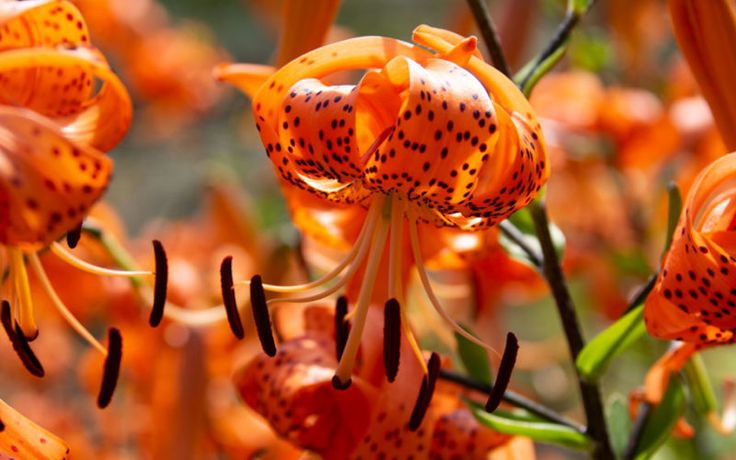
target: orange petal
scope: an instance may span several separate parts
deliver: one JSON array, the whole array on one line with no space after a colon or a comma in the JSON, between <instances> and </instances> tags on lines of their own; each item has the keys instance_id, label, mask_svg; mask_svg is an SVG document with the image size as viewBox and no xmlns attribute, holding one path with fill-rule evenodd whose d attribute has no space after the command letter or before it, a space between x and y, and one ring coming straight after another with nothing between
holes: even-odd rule
<instances>
[{"instance_id":1,"label":"orange petal","mask_svg":"<svg viewBox=\"0 0 736 460\"><path fill-rule=\"evenodd\" d=\"M34 423L9 406L4 401L0 400L0 421L4 427L0 432L0 459L49 460L62 460L68 457L69 449L63 440Z\"/></svg>"},{"instance_id":2,"label":"orange petal","mask_svg":"<svg viewBox=\"0 0 736 460\"><path fill-rule=\"evenodd\" d=\"M322 45L340 7L340 0L324 0L317 2L310 0L284 0L282 8L282 27L276 62L279 66L283 65L295 58Z\"/></svg>"},{"instance_id":3,"label":"orange petal","mask_svg":"<svg viewBox=\"0 0 736 460\"><path fill-rule=\"evenodd\" d=\"M236 87L248 96L253 98L258 90L264 83L276 70L274 67L265 65L251 64L220 64L213 69L213 77L220 81L226 82Z\"/></svg>"},{"instance_id":4,"label":"orange petal","mask_svg":"<svg viewBox=\"0 0 736 460\"><path fill-rule=\"evenodd\" d=\"M719 159L704 169L692 185L685 202L678 227L675 231L672 243L663 263L658 280L645 305L645 321L650 334L662 338L682 340L693 343L704 344L728 343L734 340L733 331L736 327L736 292L733 288L736 282L736 244L731 223L736 212L732 202L736 197L736 154L730 154Z\"/></svg>"},{"instance_id":5,"label":"orange petal","mask_svg":"<svg viewBox=\"0 0 736 460\"><path fill-rule=\"evenodd\" d=\"M0 230L0 243L8 245L19 245L31 248L47 245L78 224L90 207L104 192L111 176L112 161L103 154L91 148L71 142L52 122L30 110L0 106L0 212L2 216Z\"/></svg>"},{"instance_id":6,"label":"orange petal","mask_svg":"<svg viewBox=\"0 0 736 460\"><path fill-rule=\"evenodd\" d=\"M0 22L2 26L2 33L0 37L0 48L4 51L37 47L56 48L71 48L88 45L89 41L89 33L83 18L75 6L67 1L22 2L9 1L0 3ZM49 65L0 72L0 103L23 106L49 116L56 116L74 114L83 108L83 102L89 98L93 90L92 84L92 75L84 68L65 68Z\"/></svg>"},{"instance_id":7,"label":"orange petal","mask_svg":"<svg viewBox=\"0 0 736 460\"><path fill-rule=\"evenodd\" d=\"M671 375L681 370L690 358L700 347L696 345L688 343L684 343L669 351L658 360L650 369L647 373L644 380L645 390L645 400L649 403L655 405L660 403L667 389Z\"/></svg>"},{"instance_id":8,"label":"orange petal","mask_svg":"<svg viewBox=\"0 0 736 460\"><path fill-rule=\"evenodd\" d=\"M47 95L45 100L53 105L47 107L57 122L61 125L65 135L74 141L84 143L103 151L111 150L124 136L130 124L132 113L132 105L127 91L118 78L111 70L101 54L93 48L78 48L70 50L55 50L40 47L36 48L11 50L0 53L0 74L7 71L36 71L54 68L54 72L42 71L40 80L48 80L50 90L56 94L56 99ZM72 110L65 109L66 93L72 89L64 80L71 72L79 76L75 87L91 87L94 82L92 77L98 78L104 83L96 95L82 100L74 100L72 106L76 107Z\"/></svg>"},{"instance_id":9,"label":"orange petal","mask_svg":"<svg viewBox=\"0 0 736 460\"><path fill-rule=\"evenodd\" d=\"M732 77L736 72L736 58L731 51L731 44L736 42L736 6L731 0L714 0L705 2L696 0L668 0L675 36L679 46L686 58L701 89L713 112L716 123L728 149L736 149L736 95L733 91Z\"/></svg>"},{"instance_id":10,"label":"orange petal","mask_svg":"<svg viewBox=\"0 0 736 460\"><path fill-rule=\"evenodd\" d=\"M333 341L306 337L282 343L275 357L258 356L235 377L236 385L245 402L269 421L275 431L295 444L322 454L325 459L345 459L364 435L371 412L373 391L359 379L354 378L351 386L345 391L336 390L332 387L331 380L337 365Z\"/></svg>"},{"instance_id":11,"label":"orange petal","mask_svg":"<svg viewBox=\"0 0 736 460\"><path fill-rule=\"evenodd\" d=\"M466 409L460 409L441 415L436 421L430 452L430 458L457 458L485 460L489 451L501 446L511 439L511 436L501 434L480 425L473 415Z\"/></svg>"}]
</instances>

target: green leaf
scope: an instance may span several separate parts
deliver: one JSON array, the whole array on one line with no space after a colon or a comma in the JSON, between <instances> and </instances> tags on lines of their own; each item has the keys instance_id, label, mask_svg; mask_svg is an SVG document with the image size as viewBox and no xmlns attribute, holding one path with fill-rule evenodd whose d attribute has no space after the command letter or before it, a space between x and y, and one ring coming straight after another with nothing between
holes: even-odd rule
<instances>
[{"instance_id":1,"label":"green leaf","mask_svg":"<svg viewBox=\"0 0 736 460\"><path fill-rule=\"evenodd\" d=\"M496 431L507 434L527 436L539 442L561 445L570 448L581 450L591 450L592 442L586 435L566 426L545 422L536 422L521 419L517 416L504 411L498 410L491 414L485 411L481 406L474 403L470 403L473 414L480 423Z\"/></svg>"},{"instance_id":2,"label":"green leaf","mask_svg":"<svg viewBox=\"0 0 736 460\"><path fill-rule=\"evenodd\" d=\"M487 353L483 348L467 339L458 333L454 332L459 356L464 367L468 374L477 380L488 384L490 388L492 374ZM471 329L463 325L462 327L473 336L476 336Z\"/></svg>"},{"instance_id":3,"label":"green leaf","mask_svg":"<svg viewBox=\"0 0 736 460\"><path fill-rule=\"evenodd\" d=\"M576 359L576 365L582 377L587 381L593 382L597 381L607 368L613 358L628 347L634 342L646 334L646 330L643 320L643 305L640 305L629 312L597 336L586 345Z\"/></svg>"},{"instance_id":4,"label":"green leaf","mask_svg":"<svg viewBox=\"0 0 736 460\"><path fill-rule=\"evenodd\" d=\"M668 223L667 227L666 240L663 253L664 255L668 251L672 241L674 232L678 223L682 208L682 198L678 187L674 182L670 182L668 186Z\"/></svg>"},{"instance_id":5,"label":"green leaf","mask_svg":"<svg viewBox=\"0 0 736 460\"><path fill-rule=\"evenodd\" d=\"M667 391L659 405L654 408L647 419L636 451L635 460L642 460L650 458L666 440L674 427L678 419L682 416L685 405L685 395L682 383L679 379L673 377L670 381Z\"/></svg>"},{"instance_id":6,"label":"green leaf","mask_svg":"<svg viewBox=\"0 0 736 460\"><path fill-rule=\"evenodd\" d=\"M610 440L615 453L620 456L624 450L627 444L630 431L632 427L628 412L628 404L626 398L622 395L616 392L609 400L605 411Z\"/></svg>"},{"instance_id":7,"label":"green leaf","mask_svg":"<svg viewBox=\"0 0 736 460\"><path fill-rule=\"evenodd\" d=\"M684 369L690 392L691 399L695 408L699 414L704 415L718 411L718 405L714 390L711 381L704 363L700 354L696 352L688 361Z\"/></svg>"}]
</instances>

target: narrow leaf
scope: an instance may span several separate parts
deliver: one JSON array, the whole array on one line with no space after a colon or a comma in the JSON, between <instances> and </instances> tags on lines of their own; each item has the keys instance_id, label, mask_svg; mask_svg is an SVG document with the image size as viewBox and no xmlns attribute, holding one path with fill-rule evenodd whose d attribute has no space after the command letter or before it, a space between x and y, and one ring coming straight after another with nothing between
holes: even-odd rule
<instances>
[{"instance_id":1,"label":"narrow leaf","mask_svg":"<svg viewBox=\"0 0 736 460\"><path fill-rule=\"evenodd\" d=\"M706 415L710 413L718 411L718 405L714 390L705 365L700 354L696 352L688 361L684 368L690 392L691 399L696 410L702 415Z\"/></svg>"},{"instance_id":2,"label":"narrow leaf","mask_svg":"<svg viewBox=\"0 0 736 460\"><path fill-rule=\"evenodd\" d=\"M498 410L492 414L487 413L482 406L470 403L473 414L480 423L498 432L513 435L527 436L539 442L561 445L570 448L587 451L591 449L593 443L585 434L565 426L547 422L536 422L521 420L517 417L512 416L507 412Z\"/></svg>"},{"instance_id":3,"label":"narrow leaf","mask_svg":"<svg viewBox=\"0 0 736 460\"><path fill-rule=\"evenodd\" d=\"M583 348L576 361L576 365L582 377L586 380L592 382L597 381L607 368L614 357L627 348L638 339L646 334L646 329L643 320L643 304L629 312L593 339Z\"/></svg>"},{"instance_id":4,"label":"narrow leaf","mask_svg":"<svg viewBox=\"0 0 736 460\"><path fill-rule=\"evenodd\" d=\"M610 440L614 451L619 457L624 450L628 441L629 433L632 428L632 424L628 412L627 402L624 396L616 392L609 400L605 411Z\"/></svg>"}]
</instances>

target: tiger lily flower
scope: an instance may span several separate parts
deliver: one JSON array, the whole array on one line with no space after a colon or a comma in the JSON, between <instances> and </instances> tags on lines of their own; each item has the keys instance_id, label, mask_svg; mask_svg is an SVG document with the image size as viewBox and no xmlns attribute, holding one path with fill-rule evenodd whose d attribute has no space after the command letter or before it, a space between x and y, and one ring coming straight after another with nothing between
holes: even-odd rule
<instances>
[{"instance_id":1,"label":"tiger lily flower","mask_svg":"<svg viewBox=\"0 0 736 460\"><path fill-rule=\"evenodd\" d=\"M352 327L333 382L343 388L349 384L370 305L378 277L386 277L384 303L404 303L405 274L412 265L417 269L425 292L440 315L468 339L489 347L460 328L439 304L425 269L422 248L433 232L448 228L468 232L486 230L529 203L547 179L549 168L540 126L528 102L512 82L480 58L475 37L466 38L445 30L421 26L414 31L413 40L422 47L386 37L362 37L331 44L305 54L272 73L267 67L242 64L225 65L215 73L252 96L256 125L268 155L286 187L312 195L327 207L355 209L363 224L346 258L320 280L297 286L261 285L266 291L289 294L266 302L313 302L337 292L354 278L357 285L354 308L350 313ZM318 80L336 72L369 68L357 85L325 85ZM400 308L401 327L419 359L421 355ZM381 269L387 245L386 270ZM251 282L251 292L261 290ZM411 258L411 265L401 260Z\"/></svg>"},{"instance_id":2,"label":"tiger lily flower","mask_svg":"<svg viewBox=\"0 0 736 460\"><path fill-rule=\"evenodd\" d=\"M69 449L64 441L33 422L16 411L5 402L0 399L0 459L15 459L13 458L32 460L59 460L68 459Z\"/></svg>"},{"instance_id":3,"label":"tiger lily flower","mask_svg":"<svg viewBox=\"0 0 736 460\"><path fill-rule=\"evenodd\" d=\"M0 1L0 159L0 256L8 274L2 309L3 327L27 368L36 376L44 376L44 370L28 344L38 333L26 264L28 262L57 310L81 336L106 357L106 374L98 403L102 408L107 404L116 379L122 345L118 329L110 328L110 343L107 349L80 323L63 303L53 288L38 256L40 250L47 248L75 266L94 272L127 276L132 274L98 269L77 259L56 242L61 236L79 227L91 207L103 194L111 178L112 162L104 153L119 143L130 125L132 109L127 91L98 50L91 45L84 19L74 5L66 1L37 0L24 2Z\"/></svg>"},{"instance_id":4,"label":"tiger lily flower","mask_svg":"<svg viewBox=\"0 0 736 460\"><path fill-rule=\"evenodd\" d=\"M304 333L283 342L274 360L260 354L235 374L235 383L244 401L268 421L274 431L296 446L316 453L326 460L335 459L380 458L386 457L424 459L430 458L505 459L534 459L534 451L531 439L500 434L480 425L458 399L458 395L442 388L429 407L425 422L419 430L411 431L405 421L410 418L412 394L422 378L422 369L415 363L408 363L400 369L394 384L388 385L383 378L380 347L375 339L382 327L382 308L375 306L369 308L367 333L363 340L361 364L356 368L353 385L344 391L337 391L331 384L332 369L337 364L334 319L328 308L313 304L304 310ZM407 341L402 340L402 347L409 348Z\"/></svg>"},{"instance_id":5,"label":"tiger lily flower","mask_svg":"<svg viewBox=\"0 0 736 460\"><path fill-rule=\"evenodd\" d=\"M655 337L683 342L657 362L646 378L647 400L654 403L658 402L667 386L668 377L682 368L692 354L706 347L733 343L736 329L736 291L733 287L736 274L736 242L734 230L736 219L736 208L733 201L736 195L733 179L736 174L736 154L731 153L713 162L700 173L691 186L670 247L665 257L655 286L645 303L644 320L649 333Z\"/></svg>"}]
</instances>

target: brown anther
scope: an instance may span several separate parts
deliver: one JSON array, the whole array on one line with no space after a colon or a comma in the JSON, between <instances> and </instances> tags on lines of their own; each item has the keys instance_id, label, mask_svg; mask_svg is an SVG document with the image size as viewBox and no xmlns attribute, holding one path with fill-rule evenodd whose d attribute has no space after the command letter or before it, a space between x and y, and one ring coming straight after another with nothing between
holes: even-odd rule
<instances>
[{"instance_id":1,"label":"brown anther","mask_svg":"<svg viewBox=\"0 0 736 460\"><path fill-rule=\"evenodd\" d=\"M336 374L334 377L333 375L331 382L334 389L341 391L347 390L351 385L352 383L352 379L348 378L346 382L342 382L338 377Z\"/></svg>"},{"instance_id":2,"label":"brown anther","mask_svg":"<svg viewBox=\"0 0 736 460\"><path fill-rule=\"evenodd\" d=\"M386 302L384 310L383 352L384 364L387 380L392 383L396 378L398 371L400 358L401 336L401 315L399 302L394 297Z\"/></svg>"},{"instance_id":3,"label":"brown anther","mask_svg":"<svg viewBox=\"0 0 736 460\"><path fill-rule=\"evenodd\" d=\"M11 316L10 303L6 300L2 300L2 309L0 316L3 327L12 345L14 350L20 359L25 368L33 375L37 377L44 377L45 373L44 369L42 365L31 348L26 338L16 323L14 326Z\"/></svg>"},{"instance_id":4,"label":"brown anther","mask_svg":"<svg viewBox=\"0 0 736 460\"><path fill-rule=\"evenodd\" d=\"M119 330L112 326L108 331L108 349L107 356L105 360L102 380L97 400L97 404L100 409L107 407L111 401L119 376L122 358L122 337Z\"/></svg>"},{"instance_id":5,"label":"brown anther","mask_svg":"<svg viewBox=\"0 0 736 460\"><path fill-rule=\"evenodd\" d=\"M514 368L519 347L517 337L510 331L506 338L506 342L503 355L501 360L496 378L485 406L485 410L490 413L496 410L500 404L507 387L510 381L511 375Z\"/></svg>"},{"instance_id":6,"label":"brown anther","mask_svg":"<svg viewBox=\"0 0 736 460\"><path fill-rule=\"evenodd\" d=\"M272 331L270 317L265 293L260 275L256 275L251 279L250 286L250 293L253 316L261 345L264 352L271 357L275 356L277 351Z\"/></svg>"},{"instance_id":7,"label":"brown anther","mask_svg":"<svg viewBox=\"0 0 736 460\"><path fill-rule=\"evenodd\" d=\"M152 327L157 327L160 323L163 317L165 304L166 304L168 280L168 263L166 254L162 244L157 240L153 240L153 244L155 260L155 271L154 294L153 304L148 324Z\"/></svg>"},{"instance_id":8,"label":"brown anther","mask_svg":"<svg viewBox=\"0 0 736 460\"><path fill-rule=\"evenodd\" d=\"M440 368L440 362L439 355L433 351L428 363L428 373L424 376L420 390L414 407L410 419L408 427L412 431L416 431L420 426L426 414L434 392L436 381L438 377Z\"/></svg>"},{"instance_id":9,"label":"brown anther","mask_svg":"<svg viewBox=\"0 0 736 460\"><path fill-rule=\"evenodd\" d=\"M82 222L78 226L66 233L66 238L67 246L71 249L76 248L80 240L82 231Z\"/></svg>"},{"instance_id":10,"label":"brown anther","mask_svg":"<svg viewBox=\"0 0 736 460\"><path fill-rule=\"evenodd\" d=\"M221 291L228 322L231 330L238 339L243 339L245 334L238 308L233 286L232 263L232 257L228 256L223 259L220 268Z\"/></svg>"},{"instance_id":11,"label":"brown anther","mask_svg":"<svg viewBox=\"0 0 736 460\"><path fill-rule=\"evenodd\" d=\"M335 321L335 331L336 353L338 362L342 357L348 338L350 330L350 324L345 318L348 312L348 299L344 296L340 296L337 300L336 304Z\"/></svg>"},{"instance_id":12,"label":"brown anther","mask_svg":"<svg viewBox=\"0 0 736 460\"><path fill-rule=\"evenodd\" d=\"M3 421L1 419L0 422L0 433L4 431L5 429L5 425Z\"/></svg>"}]
</instances>

